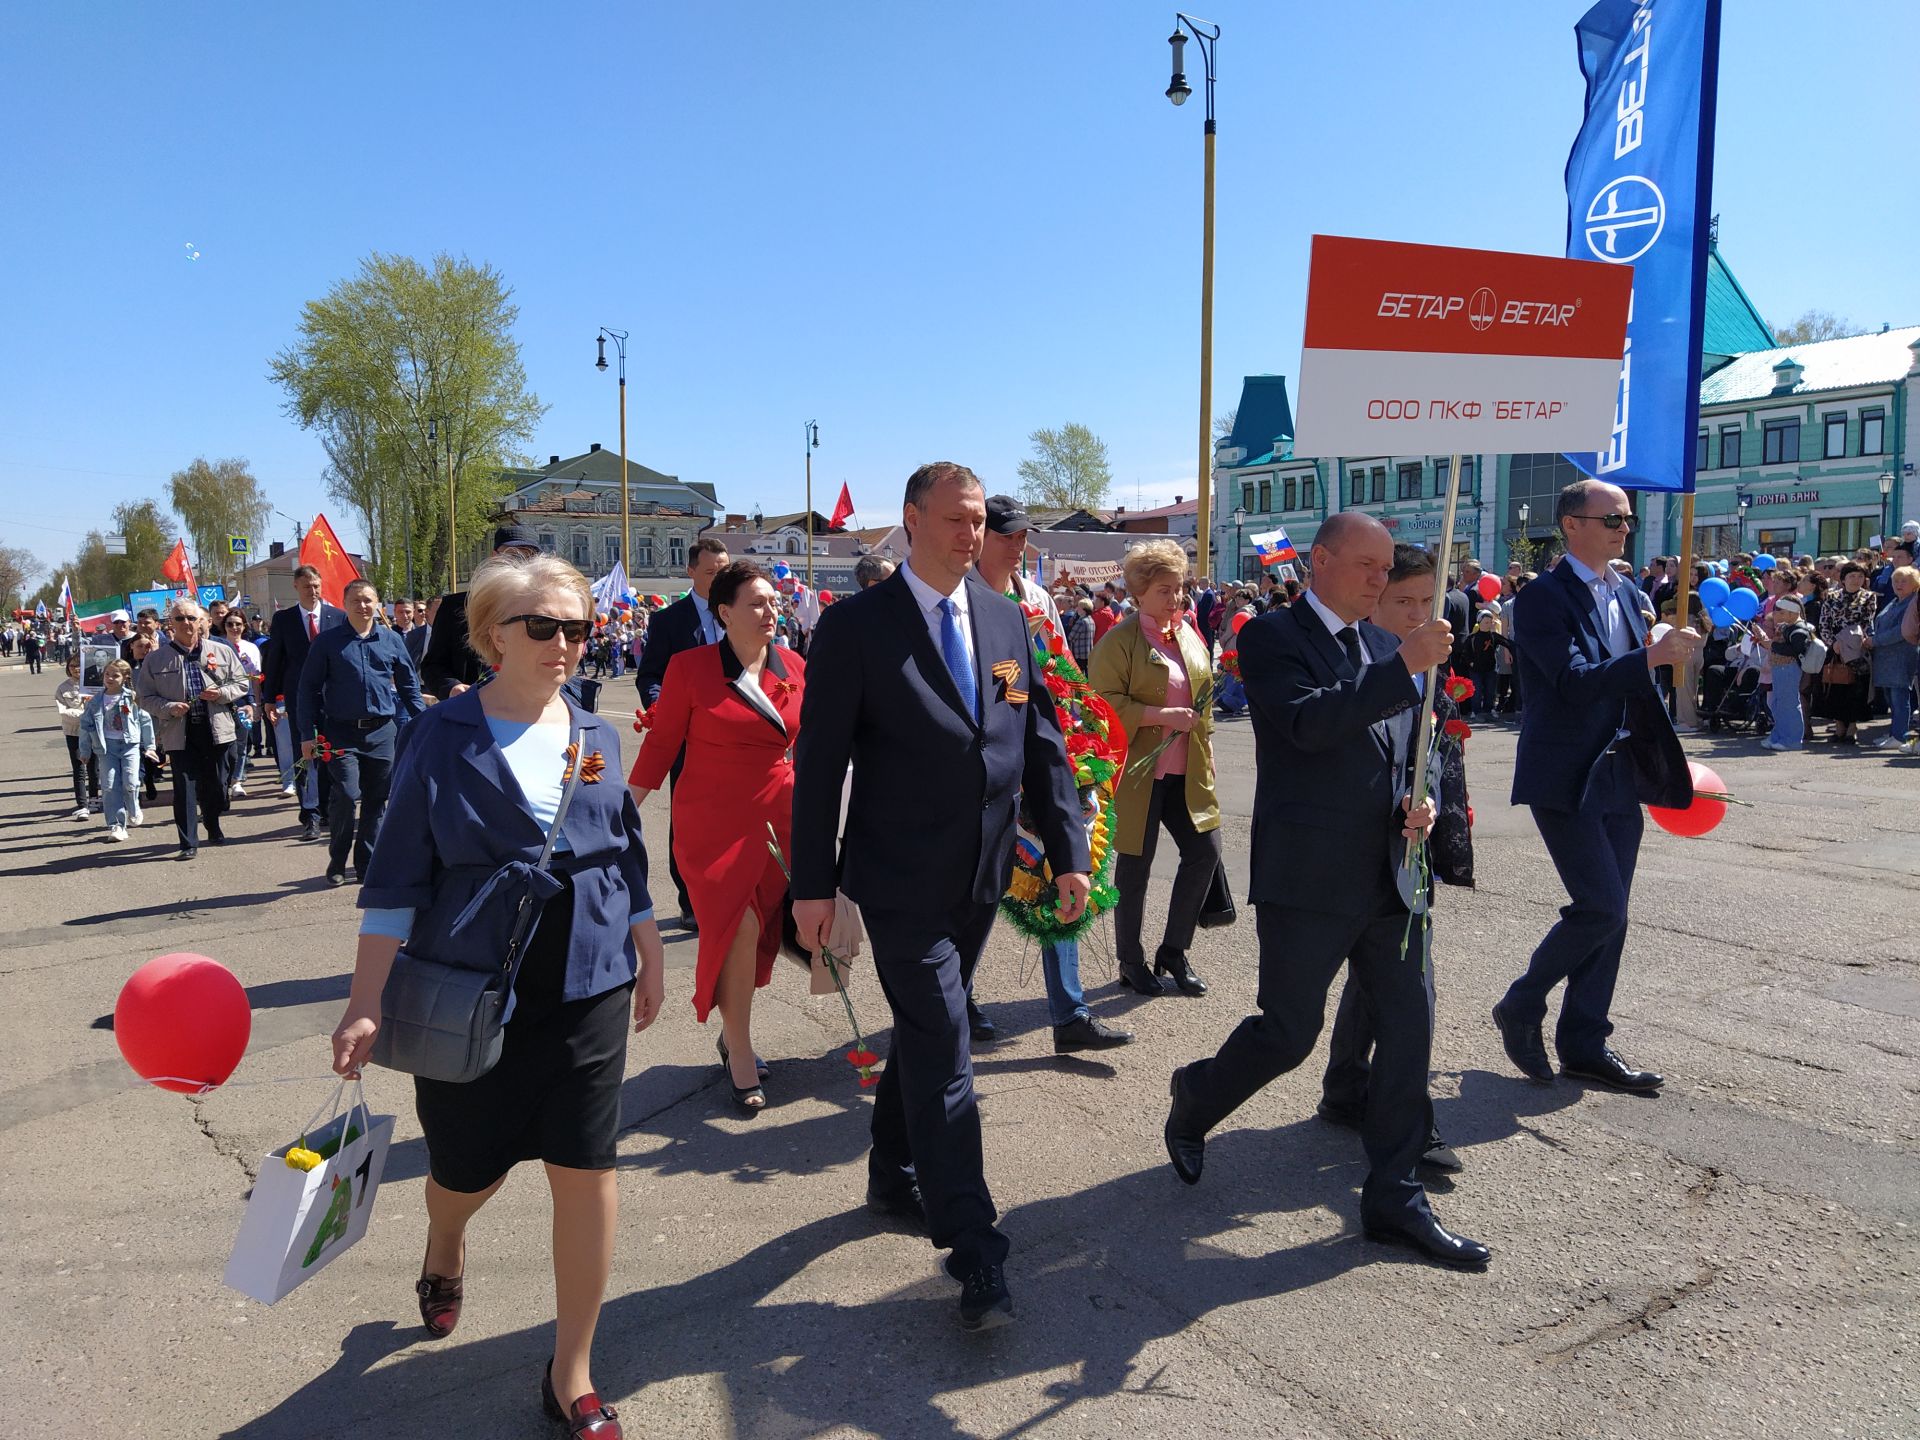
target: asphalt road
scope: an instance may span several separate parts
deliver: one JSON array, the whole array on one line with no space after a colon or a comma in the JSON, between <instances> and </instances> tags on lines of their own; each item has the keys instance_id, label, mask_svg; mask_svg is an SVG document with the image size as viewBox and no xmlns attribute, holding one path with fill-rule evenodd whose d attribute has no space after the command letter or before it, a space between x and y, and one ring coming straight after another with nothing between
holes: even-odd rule
<instances>
[{"instance_id":1,"label":"asphalt road","mask_svg":"<svg viewBox=\"0 0 1920 1440\"><path fill-rule=\"evenodd\" d=\"M984 1337L960 1334L935 1251L861 1209L867 1103L843 1060L844 1016L784 966L755 1005L773 1107L757 1121L736 1119L687 998L691 943L672 944L667 1015L631 1048L621 1144L621 1231L595 1373L633 1433L654 1436L1109 1437L1892 1437L1920 1435L1915 1228L1920 1226L1919 766L1858 752L1768 756L1748 740L1691 742L1747 801L1712 837L1686 842L1649 830L1616 1013L1620 1048L1670 1077L1656 1100L1523 1083L1507 1065L1486 1013L1563 898L1526 815L1505 806L1513 732L1492 727L1471 740L1480 886L1443 894L1436 920L1438 1122L1467 1167L1434 1201L1445 1223L1494 1247L1489 1273L1459 1276L1365 1242L1356 1231L1359 1139L1314 1120L1320 1057L1267 1089L1216 1134L1199 1188L1178 1184L1160 1147L1169 1070L1217 1045L1254 1000L1252 923L1202 935L1194 959L1214 988L1204 1000L1122 998L1104 944L1085 963L1097 1011L1141 1033L1107 1060L1053 1058L1034 951L997 933L978 989L1009 1037L978 1057L989 1172L1011 1238L1018 1324ZM65 763L46 676L30 679L16 662L0 670L0 1011L9 1021L0 1074L1 1431L10 1436L542 1436L536 1386L551 1344L548 1197L534 1167L517 1171L472 1229L465 1317L453 1340L425 1341L411 1291L423 1242L423 1148L405 1081L376 1071L369 1094L398 1124L367 1238L272 1308L222 1288L221 1275L261 1155L287 1140L327 1092L327 1040L345 993L356 916L264 778L228 826L237 843L176 865L164 801L124 847L67 818ZM174 949L211 954L242 977L255 1008L251 1051L230 1085L198 1102L141 1087L119 1060L109 1022L118 988L138 963ZM1221 738L1229 863L1244 876L1253 758L1244 724ZM886 1016L870 974L855 984L862 1020L879 1029ZM664 836L664 805L647 806L649 833Z\"/></svg>"}]
</instances>

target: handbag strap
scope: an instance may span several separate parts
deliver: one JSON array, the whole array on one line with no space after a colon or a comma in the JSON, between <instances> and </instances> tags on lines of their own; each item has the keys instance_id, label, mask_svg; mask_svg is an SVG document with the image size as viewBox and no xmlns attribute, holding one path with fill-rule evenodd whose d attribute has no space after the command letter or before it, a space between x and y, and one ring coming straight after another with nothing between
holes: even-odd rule
<instances>
[{"instance_id":1,"label":"handbag strap","mask_svg":"<svg viewBox=\"0 0 1920 1440\"><path fill-rule=\"evenodd\" d=\"M535 870L546 874L554 846L578 783L584 757L581 752L583 732L575 729L570 742L571 759L559 803ZM521 898L509 937L507 953L503 968L506 974L505 992L512 991L523 955L523 947L535 916L531 887Z\"/></svg>"}]
</instances>

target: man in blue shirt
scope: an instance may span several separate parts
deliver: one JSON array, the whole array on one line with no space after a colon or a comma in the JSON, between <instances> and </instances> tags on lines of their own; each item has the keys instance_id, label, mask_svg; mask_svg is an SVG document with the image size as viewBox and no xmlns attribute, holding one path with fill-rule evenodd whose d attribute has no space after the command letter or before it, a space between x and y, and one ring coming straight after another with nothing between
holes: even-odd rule
<instances>
[{"instance_id":1,"label":"man in blue shirt","mask_svg":"<svg viewBox=\"0 0 1920 1440\"><path fill-rule=\"evenodd\" d=\"M328 884L343 885L350 851L356 881L365 873L388 797L398 726L420 713L423 707L417 673L402 637L375 623L381 599L372 581L351 581L344 594L348 624L322 631L312 644L299 681L299 714L313 717L328 749L322 759L330 779ZM319 740L309 739L300 746L303 759L312 764L320 751Z\"/></svg>"}]
</instances>

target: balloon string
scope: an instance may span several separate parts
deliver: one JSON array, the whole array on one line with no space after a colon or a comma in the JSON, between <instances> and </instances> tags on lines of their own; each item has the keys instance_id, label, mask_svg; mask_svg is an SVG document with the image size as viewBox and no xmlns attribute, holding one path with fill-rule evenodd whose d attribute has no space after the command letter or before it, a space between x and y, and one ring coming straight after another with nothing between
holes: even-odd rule
<instances>
[{"instance_id":1,"label":"balloon string","mask_svg":"<svg viewBox=\"0 0 1920 1440\"><path fill-rule=\"evenodd\" d=\"M141 1077L142 1085L158 1085L162 1082L171 1082L197 1087L189 1092L173 1092L189 1094L189 1098L200 1098L218 1089L227 1089L290 1084L309 1084L318 1079L333 1078L330 1071L328 1076L299 1076L265 1080L217 1083L195 1078L164 1075Z\"/></svg>"}]
</instances>

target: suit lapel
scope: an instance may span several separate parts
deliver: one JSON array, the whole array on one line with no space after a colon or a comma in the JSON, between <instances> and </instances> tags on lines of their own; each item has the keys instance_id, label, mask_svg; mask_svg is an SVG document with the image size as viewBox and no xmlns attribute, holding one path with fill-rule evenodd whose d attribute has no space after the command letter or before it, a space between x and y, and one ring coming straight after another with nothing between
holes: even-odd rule
<instances>
[{"instance_id":1,"label":"suit lapel","mask_svg":"<svg viewBox=\"0 0 1920 1440\"><path fill-rule=\"evenodd\" d=\"M1552 573L1564 575L1561 584L1571 592L1572 602L1589 638L1592 658L1597 662L1606 660L1611 654L1602 625L1597 604L1589 587L1574 571L1570 563L1563 561Z\"/></svg>"},{"instance_id":2,"label":"suit lapel","mask_svg":"<svg viewBox=\"0 0 1920 1440\"><path fill-rule=\"evenodd\" d=\"M965 583L968 587L969 617L972 633L976 692L979 699L979 715L975 722L976 728L983 729L998 684L992 673L992 666L1000 660L1023 658L1017 653L1009 656L990 653L987 637L989 611L987 607L994 598L1002 598L991 587L969 575Z\"/></svg>"},{"instance_id":3,"label":"suit lapel","mask_svg":"<svg viewBox=\"0 0 1920 1440\"><path fill-rule=\"evenodd\" d=\"M1334 680L1354 678L1354 672L1343 649L1310 605L1302 598L1286 610L1307 637L1309 649L1319 657L1323 667Z\"/></svg>"},{"instance_id":4,"label":"suit lapel","mask_svg":"<svg viewBox=\"0 0 1920 1440\"><path fill-rule=\"evenodd\" d=\"M789 729L778 719L779 705L765 689L766 676L771 673L777 678L785 678L785 668L778 658L778 648L771 645L758 683L746 679L744 669L731 644L723 642L716 646L723 678L739 702L772 728L786 740ZM763 709L744 693L750 687L756 687L773 713Z\"/></svg>"},{"instance_id":5,"label":"suit lapel","mask_svg":"<svg viewBox=\"0 0 1920 1440\"><path fill-rule=\"evenodd\" d=\"M896 622L904 628L914 659L923 679L956 713L977 729L978 719L969 713L941 654L931 638L926 621L913 592L905 580L904 567L882 584L892 588Z\"/></svg>"}]
</instances>

